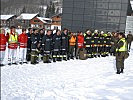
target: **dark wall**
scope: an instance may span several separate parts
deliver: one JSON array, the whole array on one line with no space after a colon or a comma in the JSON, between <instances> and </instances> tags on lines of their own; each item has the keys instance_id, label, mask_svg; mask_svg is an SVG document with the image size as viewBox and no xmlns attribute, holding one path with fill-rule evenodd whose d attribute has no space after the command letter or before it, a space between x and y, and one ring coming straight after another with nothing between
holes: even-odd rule
<instances>
[{"instance_id":1,"label":"dark wall","mask_svg":"<svg viewBox=\"0 0 133 100\"><path fill-rule=\"evenodd\" d=\"M126 20L128 4L129 1L127 0L64 0L63 3L63 8L62 23L62 27L64 28L68 28L73 31L77 31L79 30L84 31L87 29L95 29L107 31L114 31L116 30L125 31Z\"/></svg>"}]
</instances>

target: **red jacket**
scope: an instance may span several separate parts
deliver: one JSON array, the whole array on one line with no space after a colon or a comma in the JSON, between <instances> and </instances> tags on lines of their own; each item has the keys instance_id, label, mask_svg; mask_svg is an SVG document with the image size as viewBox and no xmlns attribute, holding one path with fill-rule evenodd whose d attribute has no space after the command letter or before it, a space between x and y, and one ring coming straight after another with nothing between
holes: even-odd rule
<instances>
[{"instance_id":1,"label":"red jacket","mask_svg":"<svg viewBox=\"0 0 133 100\"><path fill-rule=\"evenodd\" d=\"M18 45L18 41L17 38L18 39L17 33L13 34L11 31L11 33L7 33L6 38L8 42L8 48L13 49L17 49ZM16 36L17 39L14 40L16 40L16 42L13 42L13 43L9 41L11 37L11 36L15 38ZM10 34L10 35L9 36L9 34Z\"/></svg>"},{"instance_id":2,"label":"red jacket","mask_svg":"<svg viewBox=\"0 0 133 100\"><path fill-rule=\"evenodd\" d=\"M7 40L5 35L4 34L0 34L0 51L5 51L6 49L6 44Z\"/></svg>"},{"instance_id":3,"label":"red jacket","mask_svg":"<svg viewBox=\"0 0 133 100\"><path fill-rule=\"evenodd\" d=\"M84 36L82 35L78 35L77 39L78 37L78 48L83 48L84 46Z\"/></svg>"},{"instance_id":4,"label":"red jacket","mask_svg":"<svg viewBox=\"0 0 133 100\"><path fill-rule=\"evenodd\" d=\"M18 38L18 42L20 43L20 48L27 48L27 45L28 37L26 33L21 33L23 34L20 34Z\"/></svg>"}]
</instances>

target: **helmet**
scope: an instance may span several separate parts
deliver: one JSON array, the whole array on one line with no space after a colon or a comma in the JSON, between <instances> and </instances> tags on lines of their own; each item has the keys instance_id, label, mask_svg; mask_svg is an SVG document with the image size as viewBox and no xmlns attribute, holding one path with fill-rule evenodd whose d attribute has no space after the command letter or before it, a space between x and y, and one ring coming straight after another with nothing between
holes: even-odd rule
<instances>
[{"instance_id":1,"label":"helmet","mask_svg":"<svg viewBox=\"0 0 133 100\"><path fill-rule=\"evenodd\" d=\"M106 33L109 34L111 34L111 32Z\"/></svg>"},{"instance_id":2,"label":"helmet","mask_svg":"<svg viewBox=\"0 0 133 100\"><path fill-rule=\"evenodd\" d=\"M101 34L104 34L104 31L101 31Z\"/></svg>"},{"instance_id":3,"label":"helmet","mask_svg":"<svg viewBox=\"0 0 133 100\"><path fill-rule=\"evenodd\" d=\"M90 33L92 31L88 30L87 31L86 33Z\"/></svg>"},{"instance_id":4,"label":"helmet","mask_svg":"<svg viewBox=\"0 0 133 100\"><path fill-rule=\"evenodd\" d=\"M98 30L95 30L94 33L98 33Z\"/></svg>"}]
</instances>

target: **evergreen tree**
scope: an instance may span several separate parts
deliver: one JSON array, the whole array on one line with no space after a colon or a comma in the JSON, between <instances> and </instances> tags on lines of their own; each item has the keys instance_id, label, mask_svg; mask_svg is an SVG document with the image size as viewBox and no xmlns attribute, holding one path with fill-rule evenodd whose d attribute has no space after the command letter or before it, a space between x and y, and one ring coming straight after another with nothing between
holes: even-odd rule
<instances>
[{"instance_id":1,"label":"evergreen tree","mask_svg":"<svg viewBox=\"0 0 133 100\"><path fill-rule=\"evenodd\" d=\"M26 13L26 7L24 6L21 12L22 13Z\"/></svg>"},{"instance_id":2,"label":"evergreen tree","mask_svg":"<svg viewBox=\"0 0 133 100\"><path fill-rule=\"evenodd\" d=\"M52 15L56 14L55 13L55 7L54 3L52 3L51 12Z\"/></svg>"},{"instance_id":3,"label":"evergreen tree","mask_svg":"<svg viewBox=\"0 0 133 100\"><path fill-rule=\"evenodd\" d=\"M58 7L55 14L59 14L59 7Z\"/></svg>"},{"instance_id":4,"label":"evergreen tree","mask_svg":"<svg viewBox=\"0 0 133 100\"><path fill-rule=\"evenodd\" d=\"M47 7L45 17L48 18L50 17L50 6L48 4Z\"/></svg>"},{"instance_id":5,"label":"evergreen tree","mask_svg":"<svg viewBox=\"0 0 133 100\"><path fill-rule=\"evenodd\" d=\"M44 16L44 11L43 7L40 7L39 10L39 14L40 16Z\"/></svg>"}]
</instances>

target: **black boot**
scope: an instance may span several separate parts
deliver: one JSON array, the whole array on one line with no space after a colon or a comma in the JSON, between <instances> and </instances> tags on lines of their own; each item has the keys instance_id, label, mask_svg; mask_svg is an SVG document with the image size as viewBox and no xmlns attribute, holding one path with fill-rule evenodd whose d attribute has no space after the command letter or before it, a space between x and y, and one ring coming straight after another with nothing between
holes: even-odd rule
<instances>
[{"instance_id":1,"label":"black boot","mask_svg":"<svg viewBox=\"0 0 133 100\"><path fill-rule=\"evenodd\" d=\"M0 64L1 67L6 65L4 65L4 64Z\"/></svg>"},{"instance_id":2,"label":"black boot","mask_svg":"<svg viewBox=\"0 0 133 100\"><path fill-rule=\"evenodd\" d=\"M36 63L31 62L32 65L36 65Z\"/></svg>"},{"instance_id":3,"label":"black boot","mask_svg":"<svg viewBox=\"0 0 133 100\"><path fill-rule=\"evenodd\" d=\"M67 60L70 60L70 58L71 57L67 56Z\"/></svg>"},{"instance_id":4,"label":"black boot","mask_svg":"<svg viewBox=\"0 0 133 100\"><path fill-rule=\"evenodd\" d=\"M63 57L63 60L67 61L66 57Z\"/></svg>"},{"instance_id":5,"label":"black boot","mask_svg":"<svg viewBox=\"0 0 133 100\"><path fill-rule=\"evenodd\" d=\"M17 65L19 64L15 63L17 62L11 64Z\"/></svg>"},{"instance_id":6,"label":"black boot","mask_svg":"<svg viewBox=\"0 0 133 100\"><path fill-rule=\"evenodd\" d=\"M53 58L53 62L56 62L56 58Z\"/></svg>"},{"instance_id":7,"label":"black boot","mask_svg":"<svg viewBox=\"0 0 133 100\"><path fill-rule=\"evenodd\" d=\"M120 70L117 70L116 74L120 74L121 73Z\"/></svg>"},{"instance_id":8,"label":"black boot","mask_svg":"<svg viewBox=\"0 0 133 100\"><path fill-rule=\"evenodd\" d=\"M11 66L11 63L8 63L9 66Z\"/></svg>"},{"instance_id":9,"label":"black boot","mask_svg":"<svg viewBox=\"0 0 133 100\"><path fill-rule=\"evenodd\" d=\"M57 61L61 61L63 60L59 57L58 56Z\"/></svg>"},{"instance_id":10,"label":"black boot","mask_svg":"<svg viewBox=\"0 0 133 100\"><path fill-rule=\"evenodd\" d=\"M123 69L122 68L120 73L123 73Z\"/></svg>"},{"instance_id":11,"label":"black boot","mask_svg":"<svg viewBox=\"0 0 133 100\"><path fill-rule=\"evenodd\" d=\"M18 63L22 65L24 63L20 62Z\"/></svg>"},{"instance_id":12,"label":"black boot","mask_svg":"<svg viewBox=\"0 0 133 100\"><path fill-rule=\"evenodd\" d=\"M47 63L51 63L51 61L49 59Z\"/></svg>"}]
</instances>

